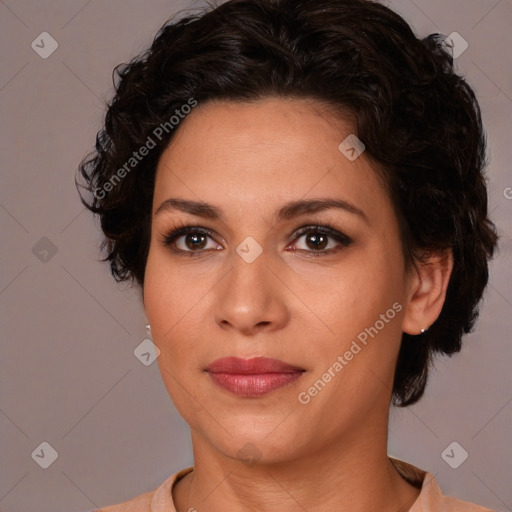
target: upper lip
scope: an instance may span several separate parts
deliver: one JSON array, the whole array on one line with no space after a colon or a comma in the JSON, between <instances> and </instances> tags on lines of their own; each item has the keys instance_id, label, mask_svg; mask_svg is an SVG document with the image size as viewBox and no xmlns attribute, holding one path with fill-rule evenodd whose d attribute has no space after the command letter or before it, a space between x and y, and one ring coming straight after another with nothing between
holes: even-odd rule
<instances>
[{"instance_id":1,"label":"upper lip","mask_svg":"<svg viewBox=\"0 0 512 512\"><path fill-rule=\"evenodd\" d=\"M225 357L214 361L205 369L209 372L216 373L239 374L253 375L269 373L291 373L305 370L276 359L261 357L257 357L249 359L244 359L236 357Z\"/></svg>"}]
</instances>

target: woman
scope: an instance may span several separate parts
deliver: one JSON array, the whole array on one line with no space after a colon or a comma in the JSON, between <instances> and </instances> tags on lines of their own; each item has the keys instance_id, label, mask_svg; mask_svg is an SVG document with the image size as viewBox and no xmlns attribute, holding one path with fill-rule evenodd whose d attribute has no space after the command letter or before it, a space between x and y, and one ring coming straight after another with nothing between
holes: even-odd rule
<instances>
[{"instance_id":1,"label":"woman","mask_svg":"<svg viewBox=\"0 0 512 512\"><path fill-rule=\"evenodd\" d=\"M418 401L425 389L432 355L460 351L462 335L472 330L497 237L488 215L484 175L485 141L478 104L470 87L452 69L453 60L438 35L417 39L405 21L388 8L367 0L231 0L217 8L163 26L149 51L118 70L119 80L94 152L80 166L89 196L82 201L100 217L112 274L118 280L133 279L140 285L162 377L171 399L191 429L195 465L173 475L155 490L103 511L360 511L484 511L488 509L442 495L433 475L386 455L389 404L405 407Z\"/></svg>"}]
</instances>

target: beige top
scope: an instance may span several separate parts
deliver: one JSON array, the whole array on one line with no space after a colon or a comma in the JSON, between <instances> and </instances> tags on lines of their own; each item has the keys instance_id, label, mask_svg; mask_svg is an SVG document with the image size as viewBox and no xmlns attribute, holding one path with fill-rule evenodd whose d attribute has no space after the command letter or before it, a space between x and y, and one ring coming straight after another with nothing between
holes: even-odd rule
<instances>
[{"instance_id":1,"label":"beige top","mask_svg":"<svg viewBox=\"0 0 512 512\"><path fill-rule=\"evenodd\" d=\"M410 483L421 489L420 494L408 512L496 512L490 509L443 495L433 475L403 461L391 457L391 460L401 475ZM100 512L176 512L171 491L174 484L181 478L193 470L193 465L175 473L166 480L155 490L144 494L124 503L102 508Z\"/></svg>"}]
</instances>

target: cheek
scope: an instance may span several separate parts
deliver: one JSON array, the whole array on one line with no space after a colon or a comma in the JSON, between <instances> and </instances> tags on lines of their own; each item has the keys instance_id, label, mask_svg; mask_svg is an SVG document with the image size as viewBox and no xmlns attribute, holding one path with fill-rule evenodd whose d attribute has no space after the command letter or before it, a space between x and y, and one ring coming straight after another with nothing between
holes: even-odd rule
<instances>
[{"instance_id":1,"label":"cheek","mask_svg":"<svg viewBox=\"0 0 512 512\"><path fill-rule=\"evenodd\" d=\"M183 266L171 259L166 249L150 246L145 272L144 295L144 306L154 335L158 334L161 339L163 334L168 332L193 304L189 304L196 296L196 303L198 290L194 290L196 281L188 279L189 274L183 271Z\"/></svg>"},{"instance_id":2,"label":"cheek","mask_svg":"<svg viewBox=\"0 0 512 512\"><path fill-rule=\"evenodd\" d=\"M321 281L324 286L315 286L308 282L302 292L307 299L308 304L316 304L311 308L315 311L319 311L319 315L332 330L344 339L350 339L363 329L371 325L392 306L394 302L402 300L404 284L401 269L401 258L394 252L390 252L384 247L366 247L363 255L359 253L338 270L327 274Z\"/></svg>"},{"instance_id":3,"label":"cheek","mask_svg":"<svg viewBox=\"0 0 512 512\"><path fill-rule=\"evenodd\" d=\"M181 294L182 284L179 277L162 255L150 248L145 272L144 295L144 307L148 321L151 326L151 332L153 341L160 350L159 364L165 361L167 366L175 359L169 356L169 352L174 344L172 340L183 324L178 321L184 314L183 294Z\"/></svg>"},{"instance_id":4,"label":"cheek","mask_svg":"<svg viewBox=\"0 0 512 512\"><path fill-rule=\"evenodd\" d=\"M383 383L391 383L397 353L400 345L403 292L403 276L400 252L390 244L388 247L380 243L365 248L364 252L349 261L335 273L331 273L328 280L322 279L324 294L321 288L308 284L302 291L308 298L307 302L322 320L321 332L325 334L318 337L315 349L310 354L316 365L313 381L321 376L316 372L323 372L334 365L341 355L343 368L330 388L332 393L343 401L346 393L353 393L368 400L381 391ZM323 398L327 401L327 393Z\"/></svg>"},{"instance_id":5,"label":"cheek","mask_svg":"<svg viewBox=\"0 0 512 512\"><path fill-rule=\"evenodd\" d=\"M199 351L197 343L200 319L205 314L201 307L212 284L205 281L204 276L191 270L184 271L184 266L172 261L164 251L150 249L146 268L144 290L144 305L147 318L150 325L153 341L160 350L159 364L168 369L179 371L191 359L191 355Z\"/></svg>"},{"instance_id":6,"label":"cheek","mask_svg":"<svg viewBox=\"0 0 512 512\"><path fill-rule=\"evenodd\" d=\"M151 326L151 338L160 351L157 361L162 380L172 401L183 417L191 423L198 411L194 411L196 402L186 399L193 390L187 380L186 369L192 355L200 349L194 345L194 339L187 330L189 326L187 311L190 311L189 299L182 290L190 289L190 282L188 289L181 273L171 266L166 256L150 250L146 266L144 289L144 304L146 315Z\"/></svg>"},{"instance_id":7,"label":"cheek","mask_svg":"<svg viewBox=\"0 0 512 512\"><path fill-rule=\"evenodd\" d=\"M171 297L167 295L168 288L166 285L168 272L166 272L165 267L160 264L159 259L154 250L150 248L146 265L145 273L144 292L144 305L153 336L160 334L163 328L163 324L167 316L165 312L173 311L172 304L168 304Z\"/></svg>"}]
</instances>

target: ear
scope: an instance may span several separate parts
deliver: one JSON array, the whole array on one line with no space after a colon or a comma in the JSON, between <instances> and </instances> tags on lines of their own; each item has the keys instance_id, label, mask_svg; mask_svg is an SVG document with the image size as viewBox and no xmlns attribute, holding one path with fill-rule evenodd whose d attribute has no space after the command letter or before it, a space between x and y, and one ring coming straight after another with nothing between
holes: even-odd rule
<instances>
[{"instance_id":1,"label":"ear","mask_svg":"<svg viewBox=\"0 0 512 512\"><path fill-rule=\"evenodd\" d=\"M416 266L412 268L407 280L407 297L402 326L403 331L409 334L416 335L421 333L422 329L427 330L437 319L442 309L445 299L448 285L453 268L453 254L451 250L440 252L425 252L416 262Z\"/></svg>"}]
</instances>

